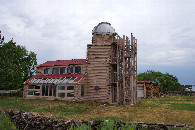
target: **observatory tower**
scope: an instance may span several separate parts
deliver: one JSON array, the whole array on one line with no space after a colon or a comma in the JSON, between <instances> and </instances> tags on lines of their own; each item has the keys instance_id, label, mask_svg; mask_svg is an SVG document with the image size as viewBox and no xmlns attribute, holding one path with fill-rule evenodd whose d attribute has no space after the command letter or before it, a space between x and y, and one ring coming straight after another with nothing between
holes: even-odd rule
<instances>
[{"instance_id":1,"label":"observatory tower","mask_svg":"<svg viewBox=\"0 0 195 130\"><path fill-rule=\"evenodd\" d=\"M92 31L92 44L87 44L87 61L86 66L87 86L86 93L89 100L93 99L94 100L98 100L115 104L125 103L128 104L136 104L137 100L137 89L136 85L137 67L137 40L132 34L130 39L125 35L121 38L115 31L111 24L106 22L100 22Z\"/></svg>"}]
</instances>

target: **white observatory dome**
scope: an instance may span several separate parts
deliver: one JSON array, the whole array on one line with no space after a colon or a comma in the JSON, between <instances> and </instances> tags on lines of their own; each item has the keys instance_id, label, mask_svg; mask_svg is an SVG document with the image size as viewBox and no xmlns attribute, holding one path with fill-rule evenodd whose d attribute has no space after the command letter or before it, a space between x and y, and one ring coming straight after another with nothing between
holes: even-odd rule
<instances>
[{"instance_id":1,"label":"white observatory dome","mask_svg":"<svg viewBox=\"0 0 195 130\"><path fill-rule=\"evenodd\" d=\"M116 33L114 28L112 27L110 23L106 22L102 22L100 23L96 26L94 28L92 31L92 35L101 34L107 34L111 35L115 33Z\"/></svg>"}]
</instances>

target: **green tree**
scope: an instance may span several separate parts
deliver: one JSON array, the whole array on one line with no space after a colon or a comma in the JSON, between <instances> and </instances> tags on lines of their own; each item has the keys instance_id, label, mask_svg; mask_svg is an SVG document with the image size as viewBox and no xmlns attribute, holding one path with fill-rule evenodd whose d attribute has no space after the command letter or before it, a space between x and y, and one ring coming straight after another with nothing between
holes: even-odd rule
<instances>
[{"instance_id":1,"label":"green tree","mask_svg":"<svg viewBox=\"0 0 195 130\"><path fill-rule=\"evenodd\" d=\"M5 89L5 90L22 88L23 86L23 82L30 78L35 72L35 68L37 64L36 54L33 52L28 52L24 46L16 45L12 38L8 43L2 42L0 46L0 89Z\"/></svg>"},{"instance_id":2,"label":"green tree","mask_svg":"<svg viewBox=\"0 0 195 130\"><path fill-rule=\"evenodd\" d=\"M147 72L141 73L139 73L137 77L138 77L138 81L155 81L160 83L160 90L163 91L178 91L182 90L181 84L178 81L177 77L172 75L168 73L162 74L164 73L154 71L152 70L147 70Z\"/></svg>"}]
</instances>

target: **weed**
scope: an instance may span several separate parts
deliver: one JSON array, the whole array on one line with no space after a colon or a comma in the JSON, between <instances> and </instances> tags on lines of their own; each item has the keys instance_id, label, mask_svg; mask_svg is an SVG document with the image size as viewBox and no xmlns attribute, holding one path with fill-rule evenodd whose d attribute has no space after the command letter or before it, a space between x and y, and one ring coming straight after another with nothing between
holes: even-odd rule
<instances>
[{"instance_id":1,"label":"weed","mask_svg":"<svg viewBox=\"0 0 195 130\"><path fill-rule=\"evenodd\" d=\"M80 124L82 125L77 126L77 128L75 128L72 126L68 129L71 130L91 130L91 127L85 124Z\"/></svg>"},{"instance_id":2,"label":"weed","mask_svg":"<svg viewBox=\"0 0 195 130\"><path fill-rule=\"evenodd\" d=\"M122 125L124 124L121 125L121 130L136 130L136 124L133 123L131 124Z\"/></svg>"},{"instance_id":3,"label":"weed","mask_svg":"<svg viewBox=\"0 0 195 130\"><path fill-rule=\"evenodd\" d=\"M96 127L97 129L98 130L117 130L117 125L113 122L115 121L104 121L104 122L100 124L101 125Z\"/></svg>"},{"instance_id":4,"label":"weed","mask_svg":"<svg viewBox=\"0 0 195 130\"><path fill-rule=\"evenodd\" d=\"M182 110L195 111L195 104L180 104L170 103L170 107L177 109Z\"/></svg>"},{"instance_id":5,"label":"weed","mask_svg":"<svg viewBox=\"0 0 195 130\"><path fill-rule=\"evenodd\" d=\"M172 100L167 100L167 101L166 103L166 100L157 100L159 101L154 101L160 104L168 104L169 107L179 110L186 110L191 111L195 111L195 104L188 104L178 103L174 103L168 102L169 101L174 101ZM176 101L180 101L182 100L178 100Z\"/></svg>"},{"instance_id":6,"label":"weed","mask_svg":"<svg viewBox=\"0 0 195 130\"><path fill-rule=\"evenodd\" d=\"M6 100L1 100L0 103L0 107L3 106L13 105L17 105L21 104L21 101L20 100L10 99L4 99Z\"/></svg>"},{"instance_id":7,"label":"weed","mask_svg":"<svg viewBox=\"0 0 195 130\"><path fill-rule=\"evenodd\" d=\"M10 99L6 99L8 100L4 100L0 102L0 107L1 107L5 109L14 109L24 111L30 111L36 107L32 106L26 106L22 104L23 100L18 100Z\"/></svg>"},{"instance_id":8,"label":"weed","mask_svg":"<svg viewBox=\"0 0 195 130\"><path fill-rule=\"evenodd\" d=\"M54 112L54 108L44 108L40 109L36 109L32 111L34 112L43 113L49 113Z\"/></svg>"},{"instance_id":9,"label":"weed","mask_svg":"<svg viewBox=\"0 0 195 130\"><path fill-rule=\"evenodd\" d=\"M7 114L2 114L4 113L0 114L0 130L16 130L16 128L12 122L11 121L11 120Z\"/></svg>"},{"instance_id":10,"label":"weed","mask_svg":"<svg viewBox=\"0 0 195 130\"><path fill-rule=\"evenodd\" d=\"M78 106L73 107L69 106L59 105L58 104L56 112L57 110L58 114L59 115L70 115L81 114L85 113L87 109L84 107L76 107Z\"/></svg>"},{"instance_id":11,"label":"weed","mask_svg":"<svg viewBox=\"0 0 195 130\"><path fill-rule=\"evenodd\" d=\"M39 113L45 116L49 116L52 115L52 117L68 120L72 119L87 120L105 120L118 121L120 120L128 122L133 120L131 119L135 119L139 122L144 122L157 123L161 122L173 124L186 124L195 127L194 122L195 112L195 96L167 96L165 97L152 99L139 99L139 103L133 106L121 105L111 105L103 103L96 101L71 101L55 100L33 99L23 99L20 97L0 97L0 109L9 109L7 110L13 109L17 111L21 110L27 112L25 111L30 111Z\"/></svg>"},{"instance_id":12,"label":"weed","mask_svg":"<svg viewBox=\"0 0 195 130\"><path fill-rule=\"evenodd\" d=\"M114 117L97 117L95 118L91 118L88 120L104 120L117 121L129 121L133 119L124 118Z\"/></svg>"}]
</instances>

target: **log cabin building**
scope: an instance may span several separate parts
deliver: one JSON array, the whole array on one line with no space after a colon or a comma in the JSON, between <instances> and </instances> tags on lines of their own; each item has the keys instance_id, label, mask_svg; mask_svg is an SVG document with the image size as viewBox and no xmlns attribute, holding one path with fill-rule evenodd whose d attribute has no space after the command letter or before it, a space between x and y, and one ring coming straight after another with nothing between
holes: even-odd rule
<instances>
[{"instance_id":1,"label":"log cabin building","mask_svg":"<svg viewBox=\"0 0 195 130\"><path fill-rule=\"evenodd\" d=\"M136 84L137 68L137 39L131 34L130 38L124 35L121 37L117 34L111 24L106 22L100 22L92 31L92 44L87 44L87 55L86 59L59 60L53 61L48 61L44 63L37 66L36 71L36 75L32 77L24 83L24 98L28 99L43 98L47 99L74 100L80 101L83 100L98 100L103 102L107 102L113 104L119 104L123 103L130 104L136 104L137 100L137 88Z\"/></svg>"}]
</instances>

